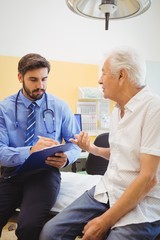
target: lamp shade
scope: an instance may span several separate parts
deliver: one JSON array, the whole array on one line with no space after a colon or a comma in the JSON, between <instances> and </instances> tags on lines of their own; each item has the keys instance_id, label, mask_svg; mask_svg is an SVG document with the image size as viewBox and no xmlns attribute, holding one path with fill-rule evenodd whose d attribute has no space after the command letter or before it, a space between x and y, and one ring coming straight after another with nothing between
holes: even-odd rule
<instances>
[{"instance_id":1,"label":"lamp shade","mask_svg":"<svg viewBox=\"0 0 160 240\"><path fill-rule=\"evenodd\" d=\"M139 15L143 13L149 8L151 4L151 0L66 0L67 5L73 12L82 16L97 19L106 19L107 22L109 19L113 20L120 19L124 19L134 17Z\"/></svg>"}]
</instances>

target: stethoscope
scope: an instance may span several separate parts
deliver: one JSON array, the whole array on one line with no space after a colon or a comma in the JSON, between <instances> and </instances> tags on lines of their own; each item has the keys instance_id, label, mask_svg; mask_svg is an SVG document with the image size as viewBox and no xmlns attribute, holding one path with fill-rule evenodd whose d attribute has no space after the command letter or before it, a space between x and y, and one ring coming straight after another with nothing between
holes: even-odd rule
<instances>
[{"instance_id":1,"label":"stethoscope","mask_svg":"<svg viewBox=\"0 0 160 240\"><path fill-rule=\"evenodd\" d=\"M53 110L48 108L48 101L46 92L44 93L45 97L46 108L47 109L43 110L42 114L45 128L47 132L48 133L50 134L56 132L55 127L55 119L54 112ZM17 129L19 125L18 120L18 112L17 110L18 98L21 90L19 90L16 97L15 104L15 126ZM50 131L47 126L46 119L46 115L49 114L50 114L53 121L53 129Z\"/></svg>"}]
</instances>

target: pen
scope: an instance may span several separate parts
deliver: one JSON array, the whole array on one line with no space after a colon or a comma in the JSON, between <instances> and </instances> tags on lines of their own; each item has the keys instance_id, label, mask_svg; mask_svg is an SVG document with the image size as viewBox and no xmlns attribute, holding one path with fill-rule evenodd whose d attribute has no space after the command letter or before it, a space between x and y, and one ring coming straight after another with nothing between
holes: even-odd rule
<instances>
[{"instance_id":1,"label":"pen","mask_svg":"<svg viewBox=\"0 0 160 240\"><path fill-rule=\"evenodd\" d=\"M39 139L44 137L42 136L37 136Z\"/></svg>"}]
</instances>

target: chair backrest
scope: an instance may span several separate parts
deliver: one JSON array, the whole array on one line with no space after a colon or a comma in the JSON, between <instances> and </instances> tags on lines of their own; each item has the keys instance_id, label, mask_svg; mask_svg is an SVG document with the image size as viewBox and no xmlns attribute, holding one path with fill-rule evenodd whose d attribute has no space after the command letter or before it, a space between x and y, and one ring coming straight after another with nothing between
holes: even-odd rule
<instances>
[{"instance_id":1,"label":"chair backrest","mask_svg":"<svg viewBox=\"0 0 160 240\"><path fill-rule=\"evenodd\" d=\"M88 174L97 175L103 175L105 172L108 166L108 161L105 159L101 157L93 155L94 154L89 153L88 157L86 161L86 171ZM96 146L107 148L109 147L108 137L109 139L109 133L103 133L99 135L98 135L95 140L94 143Z\"/></svg>"}]
</instances>

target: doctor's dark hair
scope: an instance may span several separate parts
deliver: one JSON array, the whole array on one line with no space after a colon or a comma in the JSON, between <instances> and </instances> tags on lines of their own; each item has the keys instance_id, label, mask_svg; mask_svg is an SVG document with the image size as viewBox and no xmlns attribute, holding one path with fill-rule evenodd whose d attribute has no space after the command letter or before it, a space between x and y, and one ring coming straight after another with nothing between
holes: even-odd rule
<instances>
[{"instance_id":1,"label":"doctor's dark hair","mask_svg":"<svg viewBox=\"0 0 160 240\"><path fill-rule=\"evenodd\" d=\"M27 71L34 70L40 68L47 68L48 70L48 74L50 71L50 64L45 58L38 54L34 53L29 53L31 54L28 54L22 57L18 63L18 72L24 76Z\"/></svg>"}]
</instances>

